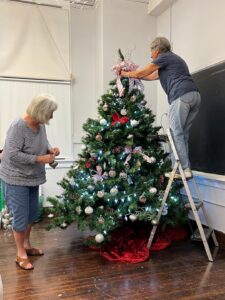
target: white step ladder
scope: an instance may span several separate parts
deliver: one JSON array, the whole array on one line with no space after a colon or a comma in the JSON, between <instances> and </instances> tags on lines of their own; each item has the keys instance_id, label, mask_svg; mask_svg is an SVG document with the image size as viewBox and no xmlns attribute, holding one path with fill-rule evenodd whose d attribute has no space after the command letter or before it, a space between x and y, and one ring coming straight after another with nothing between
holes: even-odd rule
<instances>
[{"instance_id":1,"label":"white step ladder","mask_svg":"<svg viewBox=\"0 0 225 300\"><path fill-rule=\"evenodd\" d=\"M194 178L190 178L189 180L192 180L193 186L196 192L198 198L198 202L194 202L188 183L181 165L172 136L170 129L167 129L167 136L172 150L175 158L175 163L173 169L169 178L169 181L165 191L161 206L158 213L156 220L154 220L153 227L151 231L149 239L147 244L147 248L150 249L162 214L163 208L165 204L169 194L173 180L176 179L175 176L177 170L179 170L184 187L189 201L185 206L186 209L192 210L198 229L198 233L193 233L192 237L193 239L202 241L209 261L212 262L213 258L207 240L211 235L214 242L215 247L219 246L216 238L214 230L210 227L207 215L199 192ZM198 213L198 209L202 209L206 224L208 228L202 226Z\"/></svg>"}]
</instances>

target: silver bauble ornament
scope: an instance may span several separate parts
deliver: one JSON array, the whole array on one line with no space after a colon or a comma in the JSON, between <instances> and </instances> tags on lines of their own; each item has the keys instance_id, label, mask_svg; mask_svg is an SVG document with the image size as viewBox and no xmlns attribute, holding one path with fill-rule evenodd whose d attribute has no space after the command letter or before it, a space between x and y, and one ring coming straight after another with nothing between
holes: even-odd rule
<instances>
[{"instance_id":1,"label":"silver bauble ornament","mask_svg":"<svg viewBox=\"0 0 225 300\"><path fill-rule=\"evenodd\" d=\"M124 109L121 109L120 113L122 113L120 114L124 116L127 115L127 110L123 108Z\"/></svg>"},{"instance_id":2,"label":"silver bauble ornament","mask_svg":"<svg viewBox=\"0 0 225 300\"><path fill-rule=\"evenodd\" d=\"M75 209L78 215L80 215L82 211L82 210L80 206L77 206Z\"/></svg>"},{"instance_id":3,"label":"silver bauble ornament","mask_svg":"<svg viewBox=\"0 0 225 300\"><path fill-rule=\"evenodd\" d=\"M116 177L116 171L112 169L109 171L109 176L112 178Z\"/></svg>"},{"instance_id":4,"label":"silver bauble ornament","mask_svg":"<svg viewBox=\"0 0 225 300\"><path fill-rule=\"evenodd\" d=\"M102 243L104 240L104 236L102 234L98 233L97 235L96 233L95 240L97 243Z\"/></svg>"},{"instance_id":5,"label":"silver bauble ornament","mask_svg":"<svg viewBox=\"0 0 225 300\"><path fill-rule=\"evenodd\" d=\"M104 191L99 191L98 190L97 195L99 198L103 198L104 196Z\"/></svg>"},{"instance_id":6,"label":"silver bauble ornament","mask_svg":"<svg viewBox=\"0 0 225 300\"><path fill-rule=\"evenodd\" d=\"M133 134L129 134L127 138L130 139L134 138L133 137Z\"/></svg>"},{"instance_id":7,"label":"silver bauble ornament","mask_svg":"<svg viewBox=\"0 0 225 300\"><path fill-rule=\"evenodd\" d=\"M101 125L106 125L107 124L107 120L105 119L100 119L100 121L99 121Z\"/></svg>"},{"instance_id":8,"label":"silver bauble ornament","mask_svg":"<svg viewBox=\"0 0 225 300\"><path fill-rule=\"evenodd\" d=\"M143 203L144 204L145 204L147 199L146 198L144 195L141 195L139 198L139 202Z\"/></svg>"},{"instance_id":9,"label":"silver bauble ornament","mask_svg":"<svg viewBox=\"0 0 225 300\"><path fill-rule=\"evenodd\" d=\"M101 224L104 224L105 223L105 219L101 216L98 218L98 222Z\"/></svg>"},{"instance_id":10,"label":"silver bauble ornament","mask_svg":"<svg viewBox=\"0 0 225 300\"><path fill-rule=\"evenodd\" d=\"M149 188L150 195L151 193L153 195L157 193L157 189L154 187L153 187Z\"/></svg>"},{"instance_id":11,"label":"silver bauble ornament","mask_svg":"<svg viewBox=\"0 0 225 300\"><path fill-rule=\"evenodd\" d=\"M133 214L132 213L129 217L129 219L133 222L137 220L137 215Z\"/></svg>"},{"instance_id":12,"label":"silver bauble ornament","mask_svg":"<svg viewBox=\"0 0 225 300\"><path fill-rule=\"evenodd\" d=\"M94 191L95 187L92 185L88 185L87 189L91 192Z\"/></svg>"},{"instance_id":13,"label":"silver bauble ornament","mask_svg":"<svg viewBox=\"0 0 225 300\"><path fill-rule=\"evenodd\" d=\"M102 138L101 134L97 134L95 138L97 141L101 141L102 139Z\"/></svg>"},{"instance_id":14,"label":"silver bauble ornament","mask_svg":"<svg viewBox=\"0 0 225 300\"><path fill-rule=\"evenodd\" d=\"M152 220L151 221L152 225L155 226L159 223L156 221L158 220L154 219Z\"/></svg>"},{"instance_id":15,"label":"silver bauble ornament","mask_svg":"<svg viewBox=\"0 0 225 300\"><path fill-rule=\"evenodd\" d=\"M114 187L110 189L110 194L114 196L118 194L118 189L115 187Z\"/></svg>"},{"instance_id":16,"label":"silver bauble ornament","mask_svg":"<svg viewBox=\"0 0 225 300\"><path fill-rule=\"evenodd\" d=\"M132 127L134 127L138 126L139 122L140 121L134 120L130 120L130 123Z\"/></svg>"},{"instance_id":17,"label":"silver bauble ornament","mask_svg":"<svg viewBox=\"0 0 225 300\"><path fill-rule=\"evenodd\" d=\"M109 105L105 104L103 106L103 111L108 111L108 106Z\"/></svg>"},{"instance_id":18,"label":"silver bauble ornament","mask_svg":"<svg viewBox=\"0 0 225 300\"><path fill-rule=\"evenodd\" d=\"M93 208L91 206L87 206L85 209L85 214L90 215L93 213Z\"/></svg>"},{"instance_id":19,"label":"silver bauble ornament","mask_svg":"<svg viewBox=\"0 0 225 300\"><path fill-rule=\"evenodd\" d=\"M49 217L50 219L54 217L55 216L51 213L48 215L48 219Z\"/></svg>"}]
</instances>

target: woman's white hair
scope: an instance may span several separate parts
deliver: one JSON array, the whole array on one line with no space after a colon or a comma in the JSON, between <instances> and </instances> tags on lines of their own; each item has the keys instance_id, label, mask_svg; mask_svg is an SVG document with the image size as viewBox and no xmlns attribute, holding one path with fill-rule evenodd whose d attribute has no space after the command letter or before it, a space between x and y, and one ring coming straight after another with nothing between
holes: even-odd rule
<instances>
[{"instance_id":1,"label":"woman's white hair","mask_svg":"<svg viewBox=\"0 0 225 300\"><path fill-rule=\"evenodd\" d=\"M37 121L44 124L48 124L50 119L52 118L53 111L54 112L57 108L58 106L53 96L49 94L43 94L45 93L35 96L27 108L26 112L27 112L28 115Z\"/></svg>"},{"instance_id":2,"label":"woman's white hair","mask_svg":"<svg viewBox=\"0 0 225 300\"><path fill-rule=\"evenodd\" d=\"M151 44L150 48L152 49L150 50L159 50L160 53L162 53L166 52L171 51L171 45L168 39L164 37L156 37Z\"/></svg>"}]
</instances>

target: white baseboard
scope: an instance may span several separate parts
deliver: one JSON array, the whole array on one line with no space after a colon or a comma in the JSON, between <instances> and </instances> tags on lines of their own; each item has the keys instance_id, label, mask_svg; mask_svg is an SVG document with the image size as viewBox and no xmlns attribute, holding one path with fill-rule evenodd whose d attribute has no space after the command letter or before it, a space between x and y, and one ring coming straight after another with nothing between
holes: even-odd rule
<instances>
[{"instance_id":1,"label":"white baseboard","mask_svg":"<svg viewBox=\"0 0 225 300\"><path fill-rule=\"evenodd\" d=\"M1 276L0 274L0 300L3 300L3 286Z\"/></svg>"}]
</instances>

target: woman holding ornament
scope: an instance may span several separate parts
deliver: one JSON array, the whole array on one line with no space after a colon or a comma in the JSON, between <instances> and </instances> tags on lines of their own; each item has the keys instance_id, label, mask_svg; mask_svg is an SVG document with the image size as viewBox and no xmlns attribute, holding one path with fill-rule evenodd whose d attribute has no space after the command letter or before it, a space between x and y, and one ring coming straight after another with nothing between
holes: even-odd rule
<instances>
[{"instance_id":1,"label":"woman holding ornament","mask_svg":"<svg viewBox=\"0 0 225 300\"><path fill-rule=\"evenodd\" d=\"M169 119L170 127L172 131L174 140L180 160L186 178L190 178L193 176L190 167L190 163L188 155L188 147L189 131L194 120L199 110L201 99L199 92L189 72L187 65L183 59L171 51L171 46L169 41L163 37L157 37L151 44L151 54L152 62L143 68L138 70L129 72L121 71L121 76L148 80L154 80L159 79L164 90L168 97L168 101L170 105L169 112ZM173 166L175 162L173 154L171 155ZM180 174L176 174L176 178L180 178Z\"/></svg>"},{"instance_id":2,"label":"woman holding ornament","mask_svg":"<svg viewBox=\"0 0 225 300\"><path fill-rule=\"evenodd\" d=\"M32 248L30 240L30 234L32 227L32 223L37 219L39 211L39 185L46 183L45 165L54 162L55 156L59 155L59 149L50 147L47 139L45 125L49 123L49 120L53 118L53 112L57 109L57 105L53 97L47 94L40 94L35 97L27 108L26 113L20 118L13 121L8 130L3 151L0 169L0 178L2 179L4 196L8 207L13 216L12 228L17 250L16 262L20 268L27 270L34 269L27 256L32 256L43 255L43 250Z\"/></svg>"}]
</instances>

